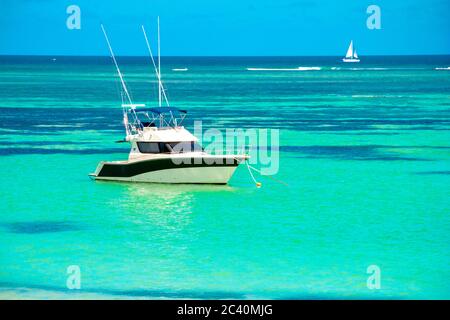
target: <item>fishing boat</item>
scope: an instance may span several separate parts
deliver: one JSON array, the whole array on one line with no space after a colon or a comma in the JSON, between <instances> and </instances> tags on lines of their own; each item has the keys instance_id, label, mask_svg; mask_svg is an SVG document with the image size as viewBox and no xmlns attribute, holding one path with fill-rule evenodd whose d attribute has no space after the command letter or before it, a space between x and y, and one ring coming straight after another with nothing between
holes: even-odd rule
<instances>
[{"instance_id":1,"label":"fishing boat","mask_svg":"<svg viewBox=\"0 0 450 320\"><path fill-rule=\"evenodd\" d=\"M248 158L246 154L213 155L206 152L198 143L198 139L187 130L182 124L188 112L170 105L161 78L159 28L159 18L158 21L158 59L156 64L144 27L141 26L158 82L158 94L159 102L158 106L149 107L144 104L135 104L132 100L114 54L105 29L101 26L104 35L121 84L122 98L123 122L125 127L126 137L119 142L129 143L131 148L127 161L101 161L94 172L89 175L93 179L102 180L160 183L220 184L227 184L238 166Z\"/></svg>"},{"instance_id":2,"label":"fishing boat","mask_svg":"<svg viewBox=\"0 0 450 320\"><path fill-rule=\"evenodd\" d=\"M351 41L345 57L343 58L343 62L350 63L355 63L360 62L360 60L357 54L356 49L354 49L353 42L354 41Z\"/></svg>"}]
</instances>

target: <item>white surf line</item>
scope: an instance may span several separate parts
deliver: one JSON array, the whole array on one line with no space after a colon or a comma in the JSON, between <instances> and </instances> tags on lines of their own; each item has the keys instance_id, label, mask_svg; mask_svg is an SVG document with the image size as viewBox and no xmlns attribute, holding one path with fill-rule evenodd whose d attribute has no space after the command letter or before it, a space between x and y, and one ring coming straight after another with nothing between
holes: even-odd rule
<instances>
[{"instance_id":1,"label":"white surf line","mask_svg":"<svg viewBox=\"0 0 450 320\"><path fill-rule=\"evenodd\" d=\"M318 71L322 69L321 67L306 67L288 68L253 68L249 67L245 69L249 71Z\"/></svg>"},{"instance_id":2,"label":"white surf line","mask_svg":"<svg viewBox=\"0 0 450 320\"><path fill-rule=\"evenodd\" d=\"M351 68L343 67L331 67L330 70L345 71L399 71L422 70L426 70L426 68L406 68L408 67L402 68L380 67L355 67ZM446 68L443 69L447 70Z\"/></svg>"},{"instance_id":3,"label":"white surf line","mask_svg":"<svg viewBox=\"0 0 450 320\"><path fill-rule=\"evenodd\" d=\"M395 70L393 69L386 68L380 67L369 67L365 68L345 68L341 70L361 71L380 71L391 70Z\"/></svg>"},{"instance_id":4,"label":"white surf line","mask_svg":"<svg viewBox=\"0 0 450 320\"><path fill-rule=\"evenodd\" d=\"M173 68L172 71L176 71L180 72L184 71L188 71L188 68Z\"/></svg>"},{"instance_id":5,"label":"white surf line","mask_svg":"<svg viewBox=\"0 0 450 320\"><path fill-rule=\"evenodd\" d=\"M450 67L436 67L435 70L450 70Z\"/></svg>"}]
</instances>

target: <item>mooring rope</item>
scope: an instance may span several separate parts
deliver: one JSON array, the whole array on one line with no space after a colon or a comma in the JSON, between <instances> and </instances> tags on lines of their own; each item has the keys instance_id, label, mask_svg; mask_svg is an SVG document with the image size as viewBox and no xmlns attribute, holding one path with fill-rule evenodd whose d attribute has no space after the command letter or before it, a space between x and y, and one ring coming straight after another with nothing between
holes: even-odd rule
<instances>
[{"instance_id":1,"label":"mooring rope","mask_svg":"<svg viewBox=\"0 0 450 320\"><path fill-rule=\"evenodd\" d=\"M258 188L261 187L261 183L256 181L256 180L252 172L251 173L251 168L248 162L249 161L245 161L246 164L250 175L253 181Z\"/></svg>"},{"instance_id":2,"label":"mooring rope","mask_svg":"<svg viewBox=\"0 0 450 320\"><path fill-rule=\"evenodd\" d=\"M254 178L253 175L250 170L253 170L259 173L260 175L268 178L271 179L276 182L282 184L286 186L288 186L288 184L287 183L283 181L272 177L268 175L263 175L261 171L260 170L249 165L248 161L246 161L247 166L251 176L253 180L254 180L258 187L262 185L261 184L260 182L258 186L258 184Z\"/></svg>"}]
</instances>

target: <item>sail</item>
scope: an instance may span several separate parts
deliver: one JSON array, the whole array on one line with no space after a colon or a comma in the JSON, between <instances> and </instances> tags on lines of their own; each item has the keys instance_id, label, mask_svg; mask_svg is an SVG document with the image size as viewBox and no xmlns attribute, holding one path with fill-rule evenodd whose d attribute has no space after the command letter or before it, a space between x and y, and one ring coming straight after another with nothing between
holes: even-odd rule
<instances>
[{"instance_id":1,"label":"sail","mask_svg":"<svg viewBox=\"0 0 450 320\"><path fill-rule=\"evenodd\" d=\"M352 58L353 56L353 42L351 41L345 57L348 58Z\"/></svg>"},{"instance_id":2,"label":"sail","mask_svg":"<svg viewBox=\"0 0 450 320\"><path fill-rule=\"evenodd\" d=\"M353 54L353 57L356 59L358 59L358 56L356 50L355 50Z\"/></svg>"}]
</instances>

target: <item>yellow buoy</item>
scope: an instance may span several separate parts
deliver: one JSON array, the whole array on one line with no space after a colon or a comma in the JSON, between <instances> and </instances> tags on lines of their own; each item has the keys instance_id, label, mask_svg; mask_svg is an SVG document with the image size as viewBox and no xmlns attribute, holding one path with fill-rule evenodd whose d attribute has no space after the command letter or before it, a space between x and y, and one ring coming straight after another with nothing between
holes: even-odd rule
<instances>
[{"instance_id":1,"label":"yellow buoy","mask_svg":"<svg viewBox=\"0 0 450 320\"><path fill-rule=\"evenodd\" d=\"M256 185L258 188L262 186L263 185L259 182L257 182Z\"/></svg>"}]
</instances>

